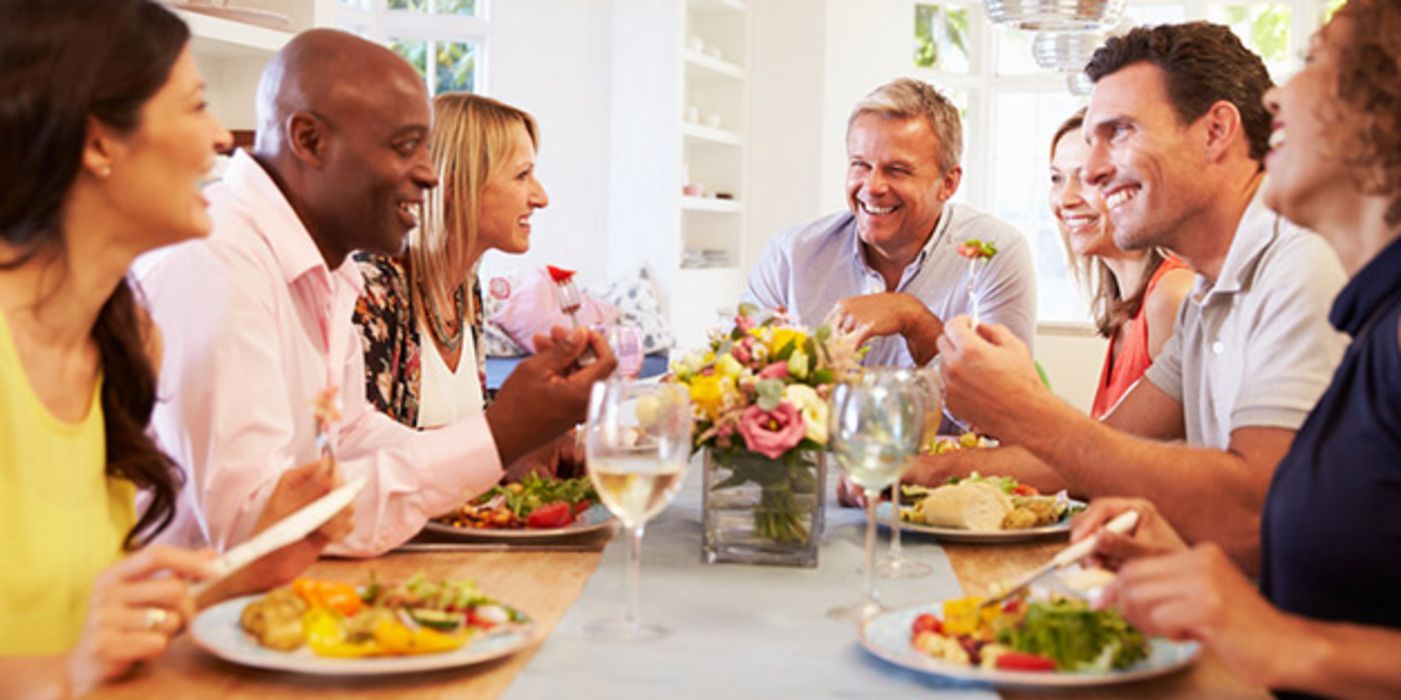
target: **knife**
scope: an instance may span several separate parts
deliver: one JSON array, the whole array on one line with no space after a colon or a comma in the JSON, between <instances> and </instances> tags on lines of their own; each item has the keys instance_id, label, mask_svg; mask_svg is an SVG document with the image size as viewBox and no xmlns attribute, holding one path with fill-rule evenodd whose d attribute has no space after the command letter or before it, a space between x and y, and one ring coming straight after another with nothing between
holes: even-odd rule
<instances>
[{"instance_id":1,"label":"knife","mask_svg":"<svg viewBox=\"0 0 1401 700\"><path fill-rule=\"evenodd\" d=\"M194 597L198 597L215 584L223 580L233 573L263 556L303 538L320 527L351 503L366 484L366 477L360 477L335 489L242 543L228 550L214 562L213 567L218 573L215 577L195 585L191 590Z\"/></svg>"},{"instance_id":2,"label":"knife","mask_svg":"<svg viewBox=\"0 0 1401 700\"><path fill-rule=\"evenodd\" d=\"M1033 570L1019 579L1002 593L981 603L978 607L982 609L1005 600L1047 574L1066 567L1088 557L1095 549L1101 532L1105 530L1117 534L1125 534L1135 527L1139 519L1139 512L1130 510L1123 513L1113 519L1099 532L1069 546L1059 552L1047 563Z\"/></svg>"}]
</instances>

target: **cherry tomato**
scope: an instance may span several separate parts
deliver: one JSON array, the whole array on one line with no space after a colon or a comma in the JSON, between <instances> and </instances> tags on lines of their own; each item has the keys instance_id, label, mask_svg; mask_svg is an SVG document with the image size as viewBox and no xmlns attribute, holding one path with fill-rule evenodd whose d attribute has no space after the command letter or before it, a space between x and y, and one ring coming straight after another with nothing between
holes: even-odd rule
<instances>
[{"instance_id":1,"label":"cherry tomato","mask_svg":"<svg viewBox=\"0 0 1401 700\"><path fill-rule=\"evenodd\" d=\"M915 620L913 626L913 632L916 634L923 632L932 632L942 634L943 630L942 623L939 618L929 612L918 616Z\"/></svg>"},{"instance_id":2,"label":"cherry tomato","mask_svg":"<svg viewBox=\"0 0 1401 700\"><path fill-rule=\"evenodd\" d=\"M997 656L995 662L996 668L1004 670L1046 672L1055 671L1055 661L1045 656L1023 652L1011 651L1006 651Z\"/></svg>"},{"instance_id":3,"label":"cherry tomato","mask_svg":"<svg viewBox=\"0 0 1401 700\"><path fill-rule=\"evenodd\" d=\"M574 504L573 512L574 518L578 518L590 508L592 504L587 499Z\"/></svg>"},{"instance_id":4,"label":"cherry tomato","mask_svg":"<svg viewBox=\"0 0 1401 700\"><path fill-rule=\"evenodd\" d=\"M573 522L574 515L569 504L563 501L559 501L537 507L527 518L527 527L534 528L556 528L565 526Z\"/></svg>"}]
</instances>

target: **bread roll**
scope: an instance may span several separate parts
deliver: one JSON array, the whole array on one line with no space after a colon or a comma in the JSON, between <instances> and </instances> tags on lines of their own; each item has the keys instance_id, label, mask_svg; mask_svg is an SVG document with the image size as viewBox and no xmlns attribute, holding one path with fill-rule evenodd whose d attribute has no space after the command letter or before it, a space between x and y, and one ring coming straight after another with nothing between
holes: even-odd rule
<instances>
[{"instance_id":1,"label":"bread roll","mask_svg":"<svg viewBox=\"0 0 1401 700\"><path fill-rule=\"evenodd\" d=\"M942 486L931 491L920 503L920 511L923 521L933 526L982 531L994 531L1002 529L1003 519L1013 507L1011 499L998 488L987 483L975 481L965 481L957 484Z\"/></svg>"}]
</instances>

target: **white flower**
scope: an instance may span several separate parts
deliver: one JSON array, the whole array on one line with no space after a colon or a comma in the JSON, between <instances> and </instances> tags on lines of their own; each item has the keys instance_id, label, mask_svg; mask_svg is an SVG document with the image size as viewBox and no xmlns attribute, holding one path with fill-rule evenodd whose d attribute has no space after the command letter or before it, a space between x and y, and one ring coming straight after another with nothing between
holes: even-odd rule
<instances>
[{"instance_id":1,"label":"white flower","mask_svg":"<svg viewBox=\"0 0 1401 700\"><path fill-rule=\"evenodd\" d=\"M803 419L805 427L805 437L819 444L826 445L828 438L828 405L811 386L800 384L793 384L786 387L783 398L798 409Z\"/></svg>"}]
</instances>

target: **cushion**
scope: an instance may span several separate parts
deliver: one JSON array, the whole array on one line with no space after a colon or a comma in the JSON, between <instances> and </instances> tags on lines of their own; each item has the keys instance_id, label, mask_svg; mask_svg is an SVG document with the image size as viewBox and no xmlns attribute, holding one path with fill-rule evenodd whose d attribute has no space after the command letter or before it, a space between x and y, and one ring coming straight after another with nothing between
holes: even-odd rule
<instances>
[{"instance_id":1,"label":"cushion","mask_svg":"<svg viewBox=\"0 0 1401 700\"><path fill-rule=\"evenodd\" d=\"M649 354L670 350L674 343L667 319L663 313L658 294L651 275L644 264L639 263L622 276L612 281L599 292L598 296L606 302L617 308L620 315L619 322L637 327L641 334L644 353Z\"/></svg>"},{"instance_id":2,"label":"cushion","mask_svg":"<svg viewBox=\"0 0 1401 700\"><path fill-rule=\"evenodd\" d=\"M536 334L548 335L552 326L572 327L574 321L560 309L557 297L557 286L543 266L526 270L518 276L513 288L507 289L504 298L497 298L500 304L487 319L495 324L518 346L528 354L534 354L535 350L533 339ZM577 314L580 325L610 324L618 319L618 308L602 303L580 288L581 306ZM484 297L499 297L492 280ZM484 303L484 311L491 307Z\"/></svg>"}]
</instances>

